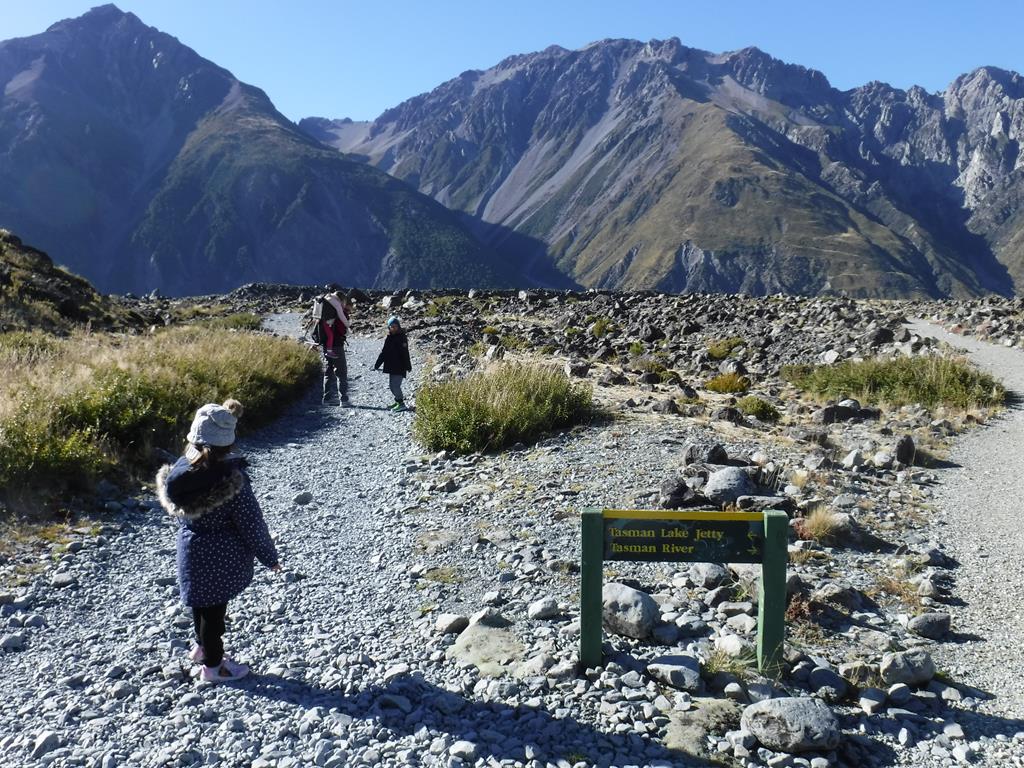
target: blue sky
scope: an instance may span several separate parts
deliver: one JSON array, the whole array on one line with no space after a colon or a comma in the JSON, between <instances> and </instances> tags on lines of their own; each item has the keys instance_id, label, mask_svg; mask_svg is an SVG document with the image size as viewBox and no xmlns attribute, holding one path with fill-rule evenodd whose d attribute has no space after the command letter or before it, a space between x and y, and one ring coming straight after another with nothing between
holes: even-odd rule
<instances>
[{"instance_id":1,"label":"blue sky","mask_svg":"<svg viewBox=\"0 0 1024 768\"><path fill-rule=\"evenodd\" d=\"M822 70L834 86L845 89L878 79L904 89L916 83L931 91L941 90L958 75L984 64L1024 71L1024 47L1019 42L1024 23L1024 3L1019 0L863 0L854 3L841 0L717 0L517 0L500 3L489 0L239 0L121 0L115 4L175 37L244 80L264 89L283 113L294 120L310 115L370 119L403 100L430 89L468 69L486 69L508 55L540 50L554 43L572 49L602 38L662 39L675 36L688 46L719 52L754 45L783 60ZM0 0L0 39L36 34L58 19L81 15L99 0Z\"/></svg>"}]
</instances>

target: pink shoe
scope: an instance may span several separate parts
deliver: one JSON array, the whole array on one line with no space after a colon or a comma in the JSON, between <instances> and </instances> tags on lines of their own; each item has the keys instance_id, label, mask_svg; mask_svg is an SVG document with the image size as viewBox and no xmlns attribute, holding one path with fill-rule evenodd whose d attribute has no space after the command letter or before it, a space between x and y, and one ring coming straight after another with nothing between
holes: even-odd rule
<instances>
[{"instance_id":1,"label":"pink shoe","mask_svg":"<svg viewBox=\"0 0 1024 768\"><path fill-rule=\"evenodd\" d=\"M200 663L205 659L205 653L202 645L194 644L189 654L189 659L194 663Z\"/></svg>"},{"instance_id":2,"label":"pink shoe","mask_svg":"<svg viewBox=\"0 0 1024 768\"><path fill-rule=\"evenodd\" d=\"M245 665L236 663L225 657L219 667L213 668L204 665L200 673L199 677L201 681L213 683L226 682L240 679L246 676L249 672L249 667Z\"/></svg>"}]
</instances>

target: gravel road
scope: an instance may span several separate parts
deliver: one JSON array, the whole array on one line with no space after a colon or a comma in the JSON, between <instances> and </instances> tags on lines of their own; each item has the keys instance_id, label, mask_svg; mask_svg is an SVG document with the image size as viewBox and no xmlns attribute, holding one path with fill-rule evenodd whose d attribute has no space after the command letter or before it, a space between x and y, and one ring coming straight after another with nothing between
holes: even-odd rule
<instances>
[{"instance_id":1,"label":"gravel road","mask_svg":"<svg viewBox=\"0 0 1024 768\"><path fill-rule=\"evenodd\" d=\"M937 664L959 678L996 696L982 707L990 715L1015 719L1024 718L1024 687L1020 678L1024 665L1024 570L1021 566L1024 539L1020 508L1024 479L1024 409L1017 402L996 420L957 439L949 459L956 467L943 471L943 484L936 494L936 537L945 542L950 555L958 561L955 594L966 604L954 609L953 627L963 635L963 643L939 645L934 652ZM1002 347L945 332L941 327L917 319L909 325L915 333L932 336L964 350L970 360L1002 381L1014 396L1024 395L1024 355L1020 350Z\"/></svg>"}]
</instances>

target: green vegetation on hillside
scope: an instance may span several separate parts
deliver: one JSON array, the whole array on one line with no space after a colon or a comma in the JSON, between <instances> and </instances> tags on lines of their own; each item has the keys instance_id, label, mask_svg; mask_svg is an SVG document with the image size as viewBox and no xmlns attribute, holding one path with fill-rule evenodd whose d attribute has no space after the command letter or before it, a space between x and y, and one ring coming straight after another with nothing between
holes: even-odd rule
<instances>
[{"instance_id":1,"label":"green vegetation on hillside","mask_svg":"<svg viewBox=\"0 0 1024 768\"><path fill-rule=\"evenodd\" d=\"M432 383L422 386L417 395L417 411L414 423L414 433L430 450L447 450L460 453L499 449L520 442L532 442L547 432L582 422L590 416L592 404L590 389L573 384L563 372L553 367L503 363L472 374L463 379Z\"/></svg>"},{"instance_id":2,"label":"green vegetation on hillside","mask_svg":"<svg viewBox=\"0 0 1024 768\"><path fill-rule=\"evenodd\" d=\"M904 357L893 359L871 359L858 362L848 361L829 366L786 366L781 370L782 377L801 389L818 396L832 398L853 397L869 402L899 405L918 403L928 407L943 405L961 408L1000 406L1005 400L1005 389L992 377L978 370L960 358L932 356L928 357Z\"/></svg>"},{"instance_id":3,"label":"green vegetation on hillside","mask_svg":"<svg viewBox=\"0 0 1024 768\"><path fill-rule=\"evenodd\" d=\"M57 333L67 333L76 326L88 324L95 329L125 328L143 324L142 318L100 294L84 279L55 266L47 255L23 244L15 235L0 229L0 331L39 329Z\"/></svg>"},{"instance_id":4,"label":"green vegetation on hillside","mask_svg":"<svg viewBox=\"0 0 1024 768\"><path fill-rule=\"evenodd\" d=\"M12 493L55 494L68 490L86 490L101 476L152 470L153 447L178 453L195 409L206 402L220 402L230 396L239 399L247 409L240 428L258 427L279 413L282 403L299 395L320 370L317 356L293 342L266 336L199 326L164 330L153 335L128 337L77 332L65 340L37 332L0 334L0 367L8 373L0 384L0 487Z\"/></svg>"}]
</instances>

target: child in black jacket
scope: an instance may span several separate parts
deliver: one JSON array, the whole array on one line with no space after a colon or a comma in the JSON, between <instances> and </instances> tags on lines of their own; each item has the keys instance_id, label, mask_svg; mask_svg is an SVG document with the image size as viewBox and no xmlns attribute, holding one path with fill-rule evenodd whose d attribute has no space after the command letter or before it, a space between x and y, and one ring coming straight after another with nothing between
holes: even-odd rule
<instances>
[{"instance_id":1,"label":"child in black jacket","mask_svg":"<svg viewBox=\"0 0 1024 768\"><path fill-rule=\"evenodd\" d=\"M390 408L394 411L401 411L405 410L404 398L402 390L402 382L407 373L411 372L411 364L406 333L401 327L398 316L391 316L387 322L388 334L385 339L383 347L374 365L375 371L383 365L383 371L389 374L389 385L396 401Z\"/></svg>"}]
</instances>

